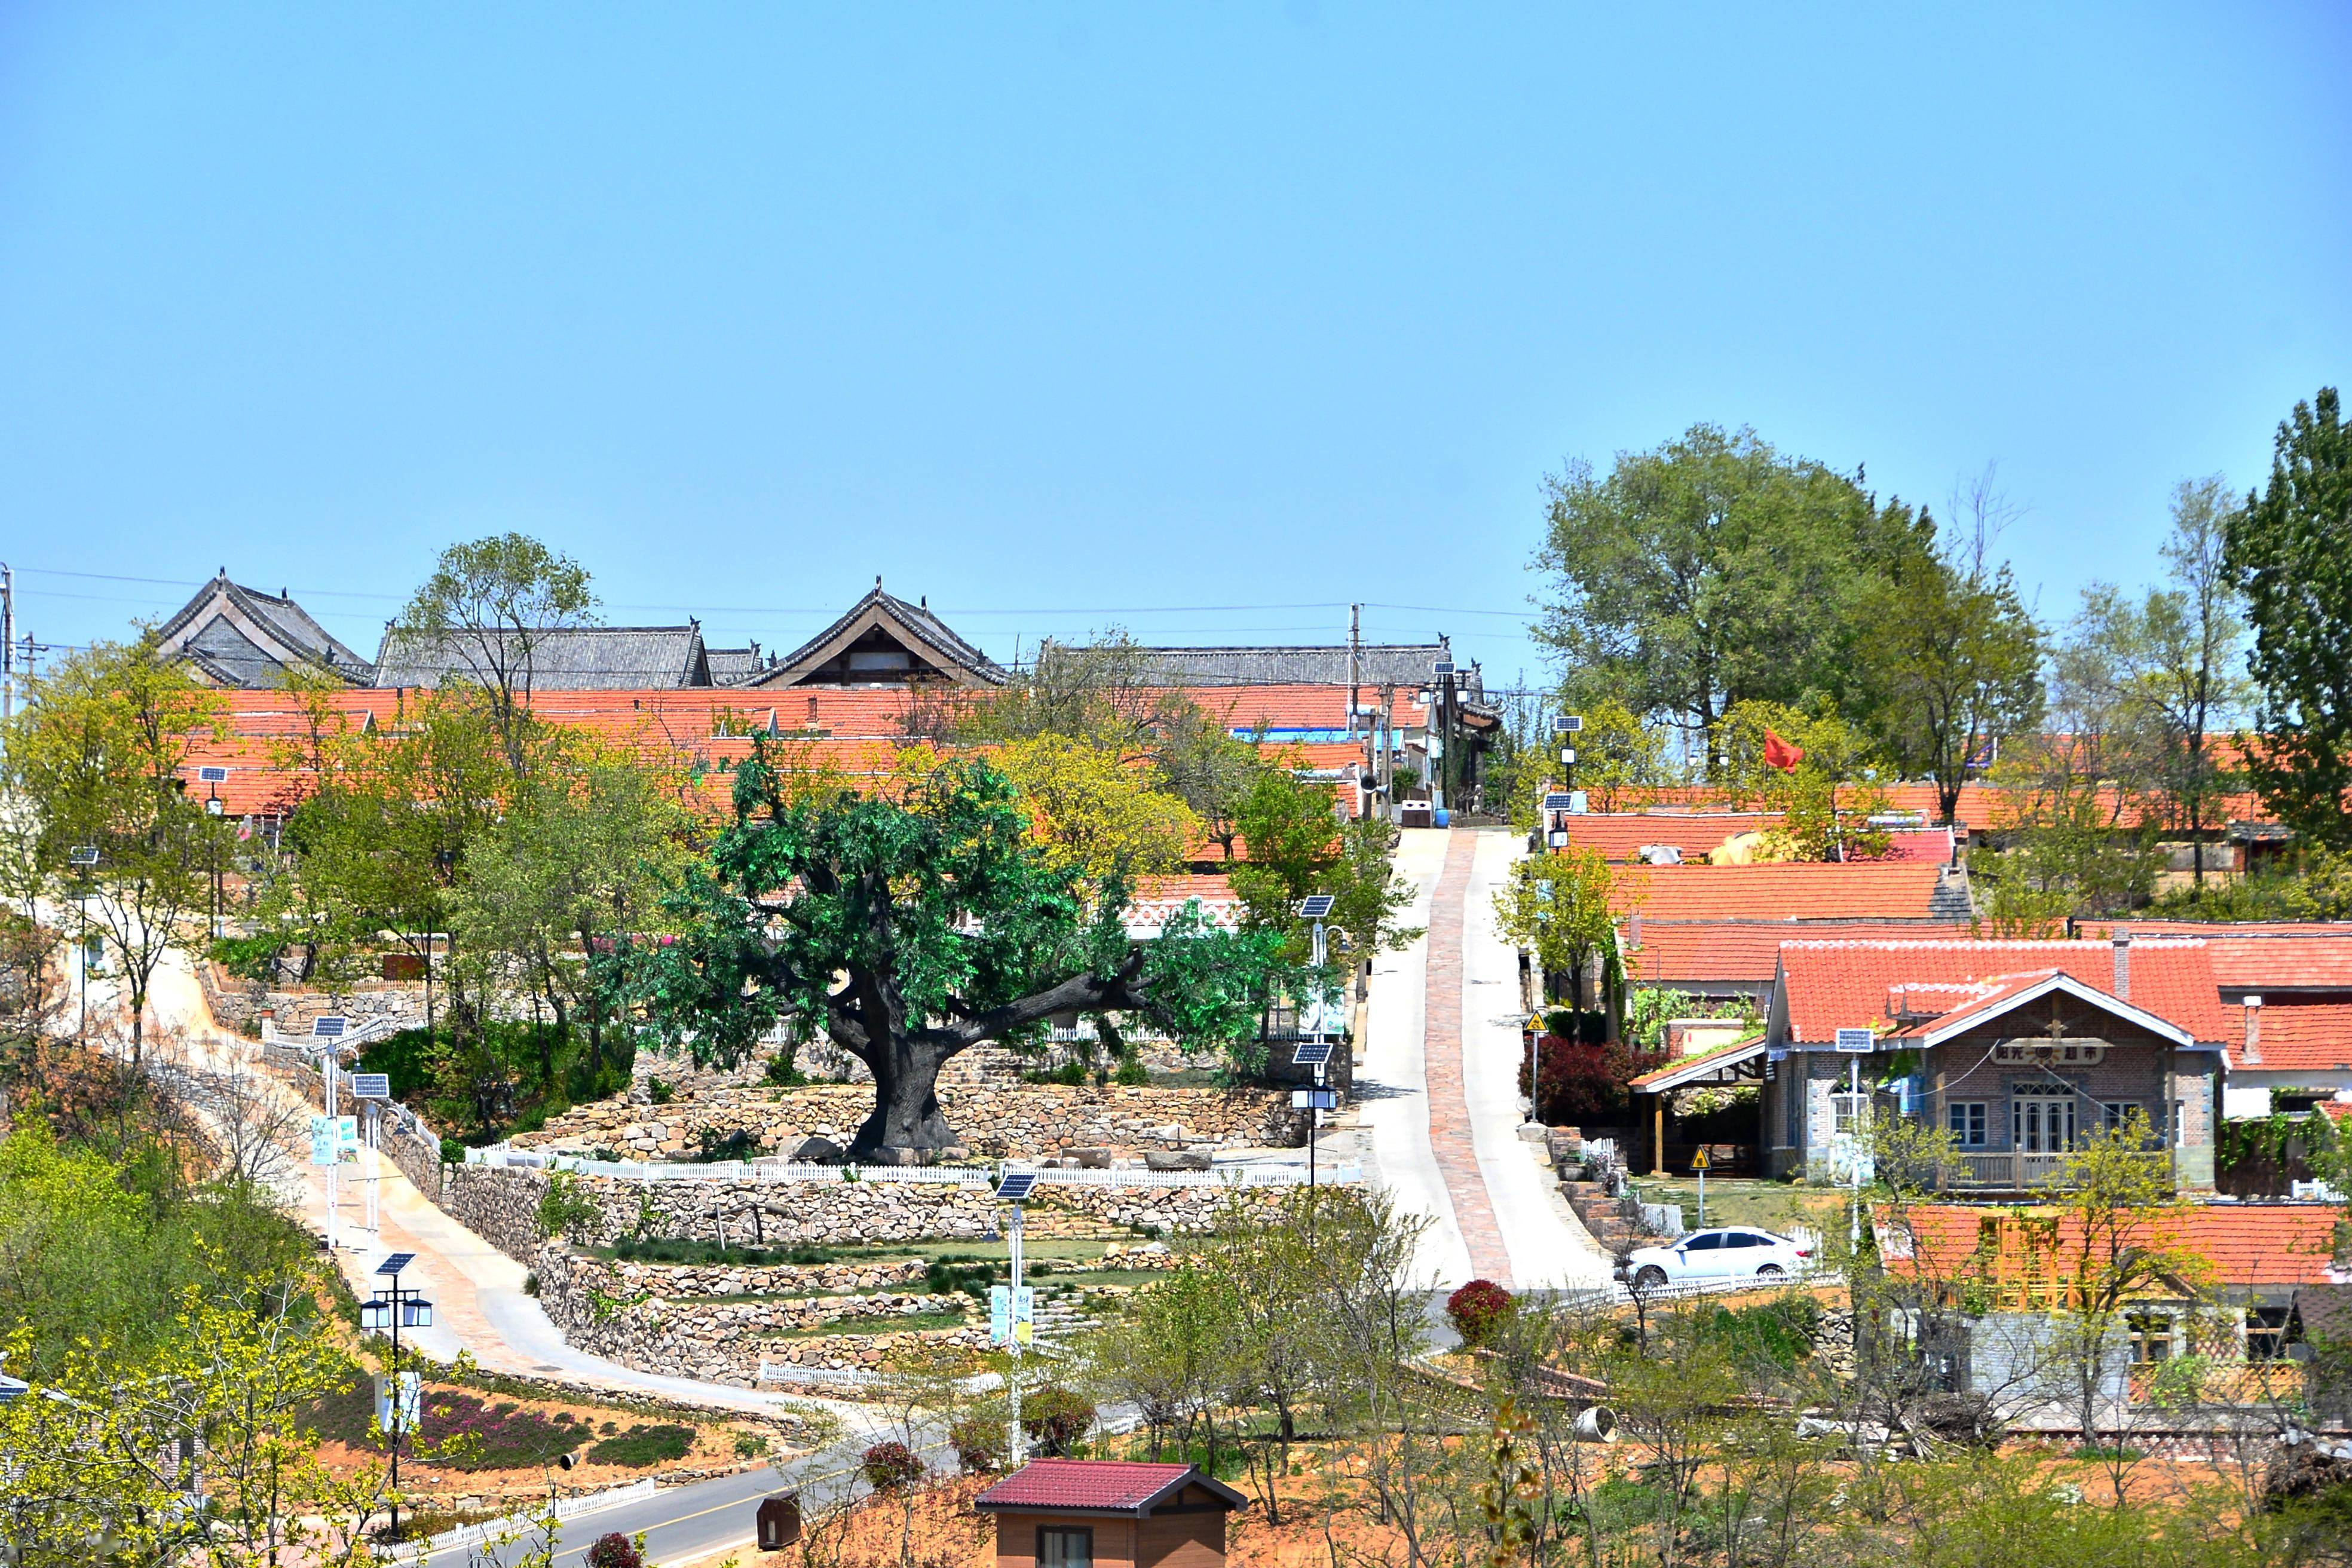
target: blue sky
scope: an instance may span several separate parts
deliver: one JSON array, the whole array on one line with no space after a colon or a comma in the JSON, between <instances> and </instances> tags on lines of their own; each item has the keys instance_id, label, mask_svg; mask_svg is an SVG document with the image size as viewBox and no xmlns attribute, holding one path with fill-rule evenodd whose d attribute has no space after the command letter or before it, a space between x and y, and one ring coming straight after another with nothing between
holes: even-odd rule
<instances>
[{"instance_id":1,"label":"blue sky","mask_svg":"<svg viewBox=\"0 0 2352 1568\"><path fill-rule=\"evenodd\" d=\"M881 574L999 653L1116 623L1159 640L1336 639L1359 599L1371 638L1450 635L1499 679L1540 664L1523 630L1544 473L1716 420L1932 502L1990 461L2024 513L2004 542L2045 614L2065 612L2084 579L2144 577L2174 480L2207 471L2257 481L2278 419L2352 363L2352 14L2340 5L1921 8L1358 6L107 6L0 7L0 555L18 569L24 626L47 641L79 642L173 607L213 569L299 595L362 652L445 542L511 527L540 534L592 569L616 623L702 617L714 640L793 645Z\"/></svg>"}]
</instances>

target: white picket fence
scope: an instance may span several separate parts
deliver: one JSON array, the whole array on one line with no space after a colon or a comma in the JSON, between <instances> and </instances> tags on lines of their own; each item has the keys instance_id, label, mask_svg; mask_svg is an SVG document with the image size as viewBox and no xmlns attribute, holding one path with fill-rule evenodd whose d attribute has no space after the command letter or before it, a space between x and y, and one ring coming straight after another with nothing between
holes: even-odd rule
<instances>
[{"instance_id":1,"label":"white picket fence","mask_svg":"<svg viewBox=\"0 0 2352 1568\"><path fill-rule=\"evenodd\" d=\"M467 1164L561 1171L640 1182L835 1183L867 1182L992 1189L1005 1172L983 1167L818 1165L777 1161L675 1163L600 1161L551 1151L520 1150L497 1145L467 1150ZM1126 1169L1045 1169L1034 1172L1039 1184L1134 1189L1254 1188L1307 1184L1309 1173L1302 1167L1251 1165L1201 1172L1158 1172ZM1361 1165L1348 1164L1319 1169L1315 1180L1337 1185L1360 1184Z\"/></svg>"},{"instance_id":2,"label":"white picket fence","mask_svg":"<svg viewBox=\"0 0 2352 1568\"><path fill-rule=\"evenodd\" d=\"M394 1560L417 1563L443 1551L504 1541L531 1531L544 1516L544 1510L531 1509L476 1524L463 1526L428 1537L424 1541L394 1549ZM656 1492L656 1481L650 1479L584 1496L558 1499L552 1510L559 1521L622 1504L652 1499Z\"/></svg>"}]
</instances>

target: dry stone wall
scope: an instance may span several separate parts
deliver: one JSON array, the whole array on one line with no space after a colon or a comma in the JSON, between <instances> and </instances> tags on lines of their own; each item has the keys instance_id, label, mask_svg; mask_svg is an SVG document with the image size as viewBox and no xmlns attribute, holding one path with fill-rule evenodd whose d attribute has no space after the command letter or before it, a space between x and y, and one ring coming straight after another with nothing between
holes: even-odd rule
<instances>
[{"instance_id":1,"label":"dry stone wall","mask_svg":"<svg viewBox=\"0 0 2352 1568\"><path fill-rule=\"evenodd\" d=\"M656 1293L641 1268L631 1281L627 1267L579 1257L558 1245L541 1249L536 1268L541 1305L569 1344L634 1369L750 1387L756 1379L759 1361L815 1356L811 1364L831 1364L844 1354L858 1354L906 1336L897 1334L816 1335L785 1341L777 1337L852 1317L906 1317L952 1310L968 1319L966 1329L942 1331L943 1338L974 1333L969 1296L882 1291L866 1294L717 1300Z\"/></svg>"},{"instance_id":2,"label":"dry stone wall","mask_svg":"<svg viewBox=\"0 0 2352 1568\"><path fill-rule=\"evenodd\" d=\"M1131 1156L1146 1151L1300 1146L1305 1124L1289 1106L1287 1090L997 1084L943 1084L939 1091L943 1110L973 1158L1044 1158L1087 1147ZM762 1151L790 1154L810 1137L824 1137L845 1147L873 1107L872 1089L859 1085L822 1085L799 1089L722 1088L658 1107L614 1100L576 1108L515 1139L517 1144L584 1152L604 1149L623 1159L655 1159L698 1152L706 1132L718 1141L743 1132Z\"/></svg>"},{"instance_id":3,"label":"dry stone wall","mask_svg":"<svg viewBox=\"0 0 2352 1568\"><path fill-rule=\"evenodd\" d=\"M303 985L273 985L232 975L216 963L203 961L194 965L214 1019L221 1026L257 1037L262 1016L270 1015L281 1034L308 1037L316 1018L326 1014L345 1016L354 1027L379 1018L391 1018L393 1028L423 1027L425 1020L425 989L421 984L369 981L341 989Z\"/></svg>"},{"instance_id":4,"label":"dry stone wall","mask_svg":"<svg viewBox=\"0 0 2352 1568\"><path fill-rule=\"evenodd\" d=\"M612 1246L633 1235L766 1247L803 1245L845 1247L933 1240L981 1240L995 1235L1000 1206L988 1188L881 1181L635 1181L599 1175L572 1175L576 1192L593 1205L596 1215L570 1237L584 1246ZM1169 1235L1212 1230L1225 1188L1129 1186L1041 1185L1024 1215L1028 1234L1043 1237L1106 1238L1139 1229ZM536 1216L550 1174L528 1167L448 1166L442 1207L509 1256L533 1267L541 1244ZM1245 1202L1273 1203L1283 1188L1238 1189Z\"/></svg>"}]
</instances>

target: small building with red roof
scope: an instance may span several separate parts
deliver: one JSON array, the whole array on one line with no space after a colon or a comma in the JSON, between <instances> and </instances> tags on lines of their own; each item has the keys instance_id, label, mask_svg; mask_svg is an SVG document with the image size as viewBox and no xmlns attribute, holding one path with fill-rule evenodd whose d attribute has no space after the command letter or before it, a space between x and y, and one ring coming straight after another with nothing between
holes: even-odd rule
<instances>
[{"instance_id":1,"label":"small building with red roof","mask_svg":"<svg viewBox=\"0 0 2352 1568\"><path fill-rule=\"evenodd\" d=\"M1246 1505L1245 1497L1191 1465L1048 1458L1033 1461L977 1495L974 1509L995 1519L999 1568L1221 1568L1225 1559L1227 1514Z\"/></svg>"}]
</instances>

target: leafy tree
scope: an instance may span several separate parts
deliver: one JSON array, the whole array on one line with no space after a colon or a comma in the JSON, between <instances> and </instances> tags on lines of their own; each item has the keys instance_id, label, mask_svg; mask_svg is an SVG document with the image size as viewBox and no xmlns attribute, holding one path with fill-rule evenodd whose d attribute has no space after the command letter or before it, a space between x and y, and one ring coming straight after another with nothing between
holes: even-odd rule
<instances>
[{"instance_id":1,"label":"leafy tree","mask_svg":"<svg viewBox=\"0 0 2352 1568\"><path fill-rule=\"evenodd\" d=\"M1744 701L1727 711L1719 728L1719 777L1732 796L1782 816L1773 849L1783 858L1816 861L1867 858L1885 853L1889 841L1886 831L1869 821L1886 808L1885 792L1877 780L1877 745L1832 710L1811 712L1764 701ZM1774 734L1803 752L1792 770L1775 767L1768 759L1769 738Z\"/></svg>"},{"instance_id":2,"label":"leafy tree","mask_svg":"<svg viewBox=\"0 0 2352 1568\"><path fill-rule=\"evenodd\" d=\"M1588 847L1572 847L1561 853L1529 858L1514 864L1510 879L1496 892L1494 905L1498 931L1508 941L1531 954L1542 974L1568 976L1571 1005L1581 1011L1588 1007L1588 973L1596 960L1614 953L1617 880L1601 851Z\"/></svg>"},{"instance_id":3,"label":"leafy tree","mask_svg":"<svg viewBox=\"0 0 2352 1568\"><path fill-rule=\"evenodd\" d=\"M1061 734L1046 733L1010 742L997 749L994 761L1017 786L1051 863L1076 867L1092 883L1181 870L1202 832L1201 820L1182 799L1156 787L1154 774L1143 764L1123 762L1116 752Z\"/></svg>"},{"instance_id":4,"label":"leafy tree","mask_svg":"<svg viewBox=\"0 0 2352 1568\"><path fill-rule=\"evenodd\" d=\"M2343 805L2352 784L2352 431L2343 424L2337 390L2327 386L2279 426L2268 487L2224 521L2225 563L2242 586L2253 642L2249 669L2262 694L2248 770L2266 805L2307 842L2336 847L2352 847L2352 820Z\"/></svg>"},{"instance_id":5,"label":"leafy tree","mask_svg":"<svg viewBox=\"0 0 2352 1568\"><path fill-rule=\"evenodd\" d=\"M181 773L224 712L222 699L194 683L184 666L163 658L151 633L129 644L100 643L73 656L33 683L27 706L10 725L5 742L15 782L39 824L39 858L56 889L68 873L96 891L87 907L120 965L129 996L133 1061L143 1052L146 1002L154 973L171 950L199 952L209 938L189 921L208 901L212 871L224 866L228 850L228 828L186 795ZM77 845L97 847L99 865L89 873L69 867L69 849Z\"/></svg>"},{"instance_id":6,"label":"leafy tree","mask_svg":"<svg viewBox=\"0 0 2352 1568\"><path fill-rule=\"evenodd\" d=\"M1784 457L1753 433L1700 425L1651 452L1620 453L1605 479L1580 460L1547 480L1547 531L1536 564L1554 576L1554 593L1536 632L1601 690L1622 694L1638 713L1663 716L1697 737L1712 776L1718 721L1734 703L1756 698L1794 703L1810 692L1841 693L1852 681L1851 647L1873 585L1913 533L1909 510L1896 502L1881 508L1858 482L1815 462Z\"/></svg>"},{"instance_id":7,"label":"leafy tree","mask_svg":"<svg viewBox=\"0 0 2352 1568\"><path fill-rule=\"evenodd\" d=\"M1234 859L1239 812L1265 766L1257 743L1234 737L1228 723L1180 692L1163 694L1157 708L1154 754L1164 787L1187 805L1200 820L1202 836L1220 846L1227 861Z\"/></svg>"},{"instance_id":8,"label":"leafy tree","mask_svg":"<svg viewBox=\"0 0 2352 1568\"><path fill-rule=\"evenodd\" d=\"M2007 565L1991 566L1990 548L2010 509L1992 489L1990 471L1961 493L1958 508L1970 519L1970 528L1957 541L1937 542L1933 521L1922 510L1907 547L1895 555L1872 597L1858 651L1866 675L1864 698L1877 729L1903 774L1935 781L1942 820L1952 821L1972 762L1986 749L2036 724L2042 710L2040 635Z\"/></svg>"},{"instance_id":9,"label":"leafy tree","mask_svg":"<svg viewBox=\"0 0 2352 1568\"><path fill-rule=\"evenodd\" d=\"M1261 772L1237 814L1237 825L1249 858L1232 871L1232 882L1255 928L1285 933L1293 957L1307 952L1308 925L1296 912L1300 900L1313 894L1330 894L1335 901L1325 925L1342 933L1346 944L1359 958L1411 942L1416 931L1399 923L1413 890L1395 881L1390 859L1398 832L1381 818L1342 823L1328 784L1276 766Z\"/></svg>"},{"instance_id":10,"label":"leafy tree","mask_svg":"<svg viewBox=\"0 0 2352 1568\"><path fill-rule=\"evenodd\" d=\"M542 643L548 634L595 624L596 599L587 572L569 558L522 534L510 532L447 547L432 574L413 595L395 622L395 630L415 640L421 651L452 656L488 697L490 718L501 737L509 766L519 778L531 770L527 716Z\"/></svg>"},{"instance_id":11,"label":"leafy tree","mask_svg":"<svg viewBox=\"0 0 2352 1568\"><path fill-rule=\"evenodd\" d=\"M1130 942L1121 923L1127 889L1114 880L1089 899L1079 868L1055 860L1033 836L1010 780L984 762L954 762L938 768L899 799L803 795L760 739L736 775L735 820L670 900L682 933L673 944L633 949L633 988L665 1043L689 1047L698 1061L734 1063L777 1024L803 1042L820 1028L872 1070L877 1103L852 1143L854 1154L914 1159L956 1142L933 1093L938 1069L950 1057L985 1040L1026 1040L1056 1013L1140 1012L1185 1042L1239 1047L1285 970L1269 933L1217 931L1194 910L1178 915L1156 941Z\"/></svg>"},{"instance_id":12,"label":"leafy tree","mask_svg":"<svg viewBox=\"0 0 2352 1568\"><path fill-rule=\"evenodd\" d=\"M1563 710L1581 713L1585 728L1571 739L1577 754L1573 784L1586 792L1592 809L1609 813L1631 807L1645 792L1685 782L1666 754L1664 736L1612 695L1578 702L1573 694L1574 682L1561 699Z\"/></svg>"},{"instance_id":13,"label":"leafy tree","mask_svg":"<svg viewBox=\"0 0 2352 1568\"><path fill-rule=\"evenodd\" d=\"M978 744L1014 741L1051 734L1086 742L1129 761L1150 754L1161 721L1165 692L1152 681L1151 651L1116 628L1090 644L1045 643L1026 675L961 713L952 728L957 740Z\"/></svg>"}]
</instances>

